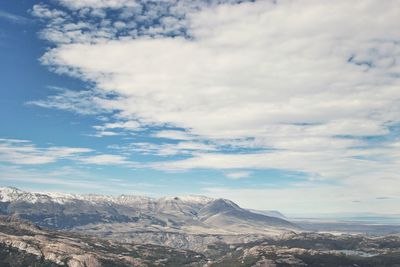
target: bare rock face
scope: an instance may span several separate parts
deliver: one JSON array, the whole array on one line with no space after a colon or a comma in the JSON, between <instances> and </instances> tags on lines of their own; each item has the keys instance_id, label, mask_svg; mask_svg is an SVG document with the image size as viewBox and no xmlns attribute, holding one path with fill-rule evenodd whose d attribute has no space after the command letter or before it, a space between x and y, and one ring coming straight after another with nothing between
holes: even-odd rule
<instances>
[{"instance_id":1,"label":"bare rock face","mask_svg":"<svg viewBox=\"0 0 400 267\"><path fill-rule=\"evenodd\" d=\"M27 253L35 255L35 256L40 257L44 256L41 250L34 246L22 240L1 235L0 238L0 242L5 244L6 245L17 249L21 251L25 251Z\"/></svg>"},{"instance_id":2,"label":"bare rock face","mask_svg":"<svg viewBox=\"0 0 400 267\"><path fill-rule=\"evenodd\" d=\"M252 266L255 267L277 267L276 263L272 260L266 259L262 259L258 261Z\"/></svg>"},{"instance_id":3,"label":"bare rock face","mask_svg":"<svg viewBox=\"0 0 400 267\"><path fill-rule=\"evenodd\" d=\"M69 260L68 259L67 265L71 267L101 267L102 265L93 254L87 254L85 255L78 255Z\"/></svg>"}]
</instances>

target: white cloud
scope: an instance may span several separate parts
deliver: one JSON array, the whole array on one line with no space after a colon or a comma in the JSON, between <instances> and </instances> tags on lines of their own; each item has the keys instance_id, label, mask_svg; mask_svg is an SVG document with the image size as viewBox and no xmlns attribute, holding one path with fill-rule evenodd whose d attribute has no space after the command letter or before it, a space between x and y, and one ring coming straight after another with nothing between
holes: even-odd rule
<instances>
[{"instance_id":1,"label":"white cloud","mask_svg":"<svg viewBox=\"0 0 400 267\"><path fill-rule=\"evenodd\" d=\"M72 9L78 9L90 7L95 9L100 8L111 8L116 9L124 7L134 7L138 5L136 1L134 0L78 0L59 0L60 3Z\"/></svg>"},{"instance_id":2,"label":"white cloud","mask_svg":"<svg viewBox=\"0 0 400 267\"><path fill-rule=\"evenodd\" d=\"M399 154L394 148L399 135L390 128L400 123L400 44L400 33L397 26L400 22L400 9L396 0L382 2L369 0L309 1L305 2L287 0L283 1L259 1L234 5L207 6L203 4L201 8L184 6L181 1L172 8L176 18L180 13L185 15L183 20L167 19L162 23L143 31L134 23L124 30L138 32L120 39L110 25L114 22L103 19L95 28L92 24L83 37L78 33L65 42L52 39L58 46L48 51L42 58L42 62L59 73L71 75L95 83L94 93L103 95L109 93L119 97L100 97L94 100L60 94L61 101L55 97L35 104L47 107L64 109L89 114L99 111L115 112L111 121L99 126L101 130L118 129L133 130L151 128L177 128L183 131L161 131L152 135L159 138L192 141L201 146L212 144L210 148L193 147L193 143L179 142L177 146L140 143L132 147L138 151L160 155L172 155L184 152L191 155L188 159L150 164L153 168L183 170L197 168L209 168L230 171L237 169L280 169L306 172L313 179L341 179L341 183L348 181L362 182L359 177L366 177L366 183L378 184L381 176L393 177L392 173L399 161ZM119 8L127 6L127 1L97 1L97 8ZM70 9L81 9L89 5L90 1L63 1ZM187 35L171 37L163 34L176 27L185 27ZM162 5L144 16L154 19L165 11ZM246 151L239 153L225 153L225 147ZM120 19L140 20L140 16L125 16ZM75 34L72 30L57 28L58 32ZM372 141L366 137L386 137Z\"/></svg>"},{"instance_id":3,"label":"white cloud","mask_svg":"<svg viewBox=\"0 0 400 267\"><path fill-rule=\"evenodd\" d=\"M121 122L105 123L104 125L94 126L94 128L99 130L114 129L125 129L131 131L137 131L141 129L139 123L135 121L124 121L126 122Z\"/></svg>"},{"instance_id":4,"label":"white cloud","mask_svg":"<svg viewBox=\"0 0 400 267\"><path fill-rule=\"evenodd\" d=\"M135 152L138 152L142 154L148 154L162 156L187 155L194 155L201 152L205 152L216 151L217 149L216 145L209 144L193 141L184 141L176 143L157 144L145 142L139 142L122 145L113 145L109 147L120 151L126 153L131 154ZM147 163L146 166L150 166Z\"/></svg>"},{"instance_id":5,"label":"white cloud","mask_svg":"<svg viewBox=\"0 0 400 267\"><path fill-rule=\"evenodd\" d=\"M225 173L225 176L231 179L237 179L248 178L251 174L251 172L247 171L234 171L236 172L231 172Z\"/></svg>"},{"instance_id":6,"label":"white cloud","mask_svg":"<svg viewBox=\"0 0 400 267\"><path fill-rule=\"evenodd\" d=\"M11 163L17 165L37 165L53 163L66 159L78 163L97 165L124 165L128 167L134 167L135 163L127 159L126 157L118 155L97 153L93 150L88 148L62 147L53 146L45 147L38 147L31 142L26 140L10 139L0 139L0 163Z\"/></svg>"},{"instance_id":7,"label":"white cloud","mask_svg":"<svg viewBox=\"0 0 400 267\"><path fill-rule=\"evenodd\" d=\"M195 136L191 135L188 133L184 131L170 130L163 130L156 132L153 136L155 137L167 139L178 140L191 140L195 139Z\"/></svg>"},{"instance_id":8,"label":"white cloud","mask_svg":"<svg viewBox=\"0 0 400 267\"><path fill-rule=\"evenodd\" d=\"M55 109L71 111L79 114L86 115L93 115L107 112L108 110L102 107L102 104L99 103L107 100L102 92L94 92L89 90L83 91L75 91L62 88L52 87L57 93L53 95L50 95L47 99L43 100L36 100L27 102L28 105L33 105L45 108L51 108Z\"/></svg>"},{"instance_id":9,"label":"white cloud","mask_svg":"<svg viewBox=\"0 0 400 267\"><path fill-rule=\"evenodd\" d=\"M77 159L84 163L90 164L101 165L120 165L122 164L127 166L132 165L125 157L118 155L107 154L103 154L99 155L96 155L84 157Z\"/></svg>"},{"instance_id":10,"label":"white cloud","mask_svg":"<svg viewBox=\"0 0 400 267\"><path fill-rule=\"evenodd\" d=\"M29 165L42 164L53 163L57 161L62 159L66 159L86 153L93 151L87 148L58 147L39 148L30 142L25 140L5 139L0 139L0 162L4 162L16 164Z\"/></svg>"},{"instance_id":11,"label":"white cloud","mask_svg":"<svg viewBox=\"0 0 400 267\"><path fill-rule=\"evenodd\" d=\"M189 1L166 1L150 2L145 0L141 1L82 1L60 0L61 5L67 8L68 13L57 9L52 9L48 6L43 4L38 4L34 6L31 13L36 17L47 22L40 34L42 38L58 44L63 43L92 43L103 42L112 39L132 39L138 36L147 36L158 37L175 35L184 35L186 26L185 13L190 11L199 9L210 5L207 1L203 0Z\"/></svg>"},{"instance_id":12,"label":"white cloud","mask_svg":"<svg viewBox=\"0 0 400 267\"><path fill-rule=\"evenodd\" d=\"M68 14L62 11L54 9L50 9L50 8L44 5L34 5L31 11L32 15L43 19L57 19L65 17L68 17Z\"/></svg>"},{"instance_id":13,"label":"white cloud","mask_svg":"<svg viewBox=\"0 0 400 267\"><path fill-rule=\"evenodd\" d=\"M0 19L3 19L13 23L20 24L26 24L30 22L30 20L22 16L17 15L7 12L0 10Z\"/></svg>"},{"instance_id":14,"label":"white cloud","mask_svg":"<svg viewBox=\"0 0 400 267\"><path fill-rule=\"evenodd\" d=\"M328 131L339 127L342 134L353 134L356 129L355 123L347 123L350 117L353 122L362 121L375 132L384 133L386 129L384 123L397 118L398 80L386 74L398 71L398 66L368 69L348 62L349 57L371 50L381 51L379 58L396 59L400 48L393 42L399 38L395 25L399 18L394 11L386 13L384 22L378 19L379 15L390 7L371 2L366 6L360 2L351 6L344 2L326 3L314 2L307 5L290 1L275 5L264 2L234 6L225 6L192 15L190 31L194 37L194 41L180 38L144 39L113 41L96 44L80 44L62 45L43 56L43 62L55 67L60 67L62 72L73 70L73 74L96 82L99 89L120 93L124 98L117 100L111 108L121 111L121 116L136 116L147 124L169 124L191 130L192 133L208 137L232 138L262 136L268 133L268 126L284 123L319 123ZM361 20L369 31L361 31L357 28ZM375 54L369 59L374 61Z\"/></svg>"}]
</instances>

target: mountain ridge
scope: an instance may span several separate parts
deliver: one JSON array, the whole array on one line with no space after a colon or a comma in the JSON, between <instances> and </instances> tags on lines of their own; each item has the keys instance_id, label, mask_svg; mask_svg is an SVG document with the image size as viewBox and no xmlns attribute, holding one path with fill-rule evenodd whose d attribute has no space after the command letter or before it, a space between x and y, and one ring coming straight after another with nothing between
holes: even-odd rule
<instances>
[{"instance_id":1,"label":"mountain ridge","mask_svg":"<svg viewBox=\"0 0 400 267\"><path fill-rule=\"evenodd\" d=\"M214 200L218 199L200 195L163 196L158 198L139 195L122 194L114 196L113 195L93 194L76 194L57 192L41 192L43 191L33 192L26 191L15 187L0 187L0 202L15 201L24 201L33 203L50 199L56 202L61 202L71 200L82 200L98 202L112 202L118 204L126 204L135 203L138 201L147 201L151 202L162 201L174 201L192 202L205 204Z\"/></svg>"},{"instance_id":2,"label":"mountain ridge","mask_svg":"<svg viewBox=\"0 0 400 267\"><path fill-rule=\"evenodd\" d=\"M14 216L18 218L30 221L39 226L51 229L85 233L110 239L118 240L123 239L127 242L138 242L159 245L167 244L176 248L191 249L201 251L205 249L210 242L217 242L222 239L228 242L238 242L255 240L263 236L276 236L299 230L298 226L286 220L255 213L241 207L229 200L221 198L217 199L201 196L162 197L157 199L147 197L126 195L114 196L90 195L81 195L58 193L34 193L12 188L0 188L0 215Z\"/></svg>"}]
</instances>

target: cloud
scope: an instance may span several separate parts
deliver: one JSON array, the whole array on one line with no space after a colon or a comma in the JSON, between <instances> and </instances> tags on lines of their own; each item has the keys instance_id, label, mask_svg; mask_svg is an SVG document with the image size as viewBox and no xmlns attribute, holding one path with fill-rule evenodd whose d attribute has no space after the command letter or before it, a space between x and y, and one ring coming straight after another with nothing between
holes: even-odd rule
<instances>
[{"instance_id":1,"label":"cloud","mask_svg":"<svg viewBox=\"0 0 400 267\"><path fill-rule=\"evenodd\" d=\"M170 130L162 130L157 132L152 136L165 139L178 140L192 140L196 138L196 137L184 131Z\"/></svg>"},{"instance_id":2,"label":"cloud","mask_svg":"<svg viewBox=\"0 0 400 267\"><path fill-rule=\"evenodd\" d=\"M132 164L124 157L119 155L106 154L102 154L100 155L96 155L79 158L80 161L87 164L104 165L120 165L122 164L127 166Z\"/></svg>"},{"instance_id":3,"label":"cloud","mask_svg":"<svg viewBox=\"0 0 400 267\"><path fill-rule=\"evenodd\" d=\"M68 14L60 10L52 9L45 5L34 5L31 11L31 14L36 17L38 17L44 19L57 19L68 17Z\"/></svg>"},{"instance_id":4,"label":"cloud","mask_svg":"<svg viewBox=\"0 0 400 267\"><path fill-rule=\"evenodd\" d=\"M204 0L186 1L166 1L150 2L145 0L133 1L78 1L60 0L59 2L64 8L52 8L47 5L41 4L35 5L31 11L32 15L47 22L40 34L42 38L55 43L92 43L103 42L112 39L130 39L140 36L162 37L165 36L178 36L185 35L187 26L186 13L224 2L240 2L239 0L235 1L208 1ZM68 14L62 10L69 11Z\"/></svg>"},{"instance_id":5,"label":"cloud","mask_svg":"<svg viewBox=\"0 0 400 267\"><path fill-rule=\"evenodd\" d=\"M53 163L62 159L66 159L86 153L93 151L87 148L59 147L54 147L40 148L36 146L29 141L24 140L6 139L0 139L0 162L4 162L23 165L29 165L44 164Z\"/></svg>"},{"instance_id":6,"label":"cloud","mask_svg":"<svg viewBox=\"0 0 400 267\"><path fill-rule=\"evenodd\" d=\"M133 1L97 1L94 8L119 10L122 16L115 20L94 19L89 10L83 15L92 19L90 25L80 24L76 19L66 28L65 24L50 23L45 32L57 32L69 37L67 41L43 35L57 45L42 56L41 62L60 74L74 76L95 85L90 94L100 95L95 101L90 97L62 92L43 101L35 101L36 105L90 114L106 111L112 121L96 127L106 132L112 129L130 131L149 130L151 136L168 140L195 140L196 144L211 145L211 149L178 147L184 145L138 143L132 147L137 151L159 155L173 155L183 151L190 156L182 160L155 162L149 165L154 168L168 170L186 170L196 168L231 170L238 169L279 169L306 172L311 179L332 179L358 181L362 176L376 184L382 176L393 177L393 169L399 162L399 154L394 147L399 138L397 127L400 123L400 81L400 34L396 26L400 23L398 1L331 1L327 2L315 1L287 1L257 1L253 3L210 5L199 2L195 7L184 5L182 1L166 9L163 3L144 14L139 6L129 6ZM61 1L74 17L91 5L91 1ZM160 22L161 15L174 17ZM137 10L129 17L127 10ZM178 24L180 30L171 34ZM158 21L151 24L146 23L151 20Z\"/></svg>"},{"instance_id":7,"label":"cloud","mask_svg":"<svg viewBox=\"0 0 400 267\"><path fill-rule=\"evenodd\" d=\"M146 155L168 156L183 155L194 155L203 152L217 151L217 147L211 144L208 144L196 141L183 141L181 142L175 143L153 144L155 143L141 142L131 143L123 145L113 145L109 147L131 155L134 152L139 152Z\"/></svg>"},{"instance_id":8,"label":"cloud","mask_svg":"<svg viewBox=\"0 0 400 267\"><path fill-rule=\"evenodd\" d=\"M60 3L65 6L72 9L76 9L89 8L87 7L94 8L111 8L116 9L124 7L134 7L138 5L136 1L128 0L84 0L80 1L74 0L59 0Z\"/></svg>"},{"instance_id":9,"label":"cloud","mask_svg":"<svg viewBox=\"0 0 400 267\"><path fill-rule=\"evenodd\" d=\"M107 108L103 108L101 102L106 101L106 97L103 93L99 92L94 92L89 90L83 91L77 91L65 89L64 88L52 87L57 93L53 95L48 96L48 98L44 100L37 100L29 101L25 104L37 106L44 108L49 108L69 111L84 115L92 115L104 113L108 112Z\"/></svg>"},{"instance_id":10,"label":"cloud","mask_svg":"<svg viewBox=\"0 0 400 267\"><path fill-rule=\"evenodd\" d=\"M229 172L225 174L225 176L231 179L240 179L249 177L251 174L251 172L247 171L237 171L233 172Z\"/></svg>"},{"instance_id":11,"label":"cloud","mask_svg":"<svg viewBox=\"0 0 400 267\"><path fill-rule=\"evenodd\" d=\"M138 131L142 129L139 123L135 121L131 120L132 121L116 122L109 122L102 125L97 125L92 127L99 131L99 136L108 136L117 135L118 133L107 130L118 130L134 131Z\"/></svg>"},{"instance_id":12,"label":"cloud","mask_svg":"<svg viewBox=\"0 0 400 267\"><path fill-rule=\"evenodd\" d=\"M135 163L123 156L110 154L102 154L88 148L70 147L59 147L55 146L45 147L39 147L33 144L31 141L14 139L0 139L0 163L9 163L17 165L38 165L54 163L65 159L76 163L96 165L124 165L128 167L134 167Z\"/></svg>"},{"instance_id":13,"label":"cloud","mask_svg":"<svg viewBox=\"0 0 400 267\"><path fill-rule=\"evenodd\" d=\"M0 19L2 19L8 21L12 23L19 24L26 24L30 22L30 20L22 16L17 15L7 12L0 10Z\"/></svg>"}]
</instances>

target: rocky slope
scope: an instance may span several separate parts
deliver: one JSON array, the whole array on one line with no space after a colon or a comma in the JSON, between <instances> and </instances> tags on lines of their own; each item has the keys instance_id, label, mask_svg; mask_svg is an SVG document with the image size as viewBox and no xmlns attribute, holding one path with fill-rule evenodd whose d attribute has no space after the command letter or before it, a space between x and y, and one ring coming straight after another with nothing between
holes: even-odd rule
<instances>
[{"instance_id":1,"label":"rocky slope","mask_svg":"<svg viewBox=\"0 0 400 267\"><path fill-rule=\"evenodd\" d=\"M113 242L91 237L81 235L81 236L41 229L31 224L8 217L0 217L0 266L59 266L82 267L121 266L202 266L205 262L205 256L191 251L179 250L168 247L149 245L137 245L118 242Z\"/></svg>"},{"instance_id":2,"label":"rocky slope","mask_svg":"<svg viewBox=\"0 0 400 267\"><path fill-rule=\"evenodd\" d=\"M248 243L231 245L225 251L224 255L205 265L209 267L222 267L220 266L232 267L253 266L276 267L309 266L318 267L322 266L329 267L385 267L400 267L400 238L396 236L369 237L361 235L339 235L308 233L292 234L276 239L266 239Z\"/></svg>"},{"instance_id":3,"label":"rocky slope","mask_svg":"<svg viewBox=\"0 0 400 267\"><path fill-rule=\"evenodd\" d=\"M391 267L400 266L400 236L369 237L358 235L338 235L309 233L293 234L287 234L278 238L266 238L252 242L229 244L220 242L209 245L208 252L213 251L213 253L204 254L170 247L128 243L113 241L87 236L42 229L37 227L30 223L20 221L14 218L0 216L0 266L24 267L28 266L41 267L56 267L60 266L75 267L105 267L150 266L233 267L297 267L302 266L351 267L360 266L367 267L386 266Z\"/></svg>"}]
</instances>

